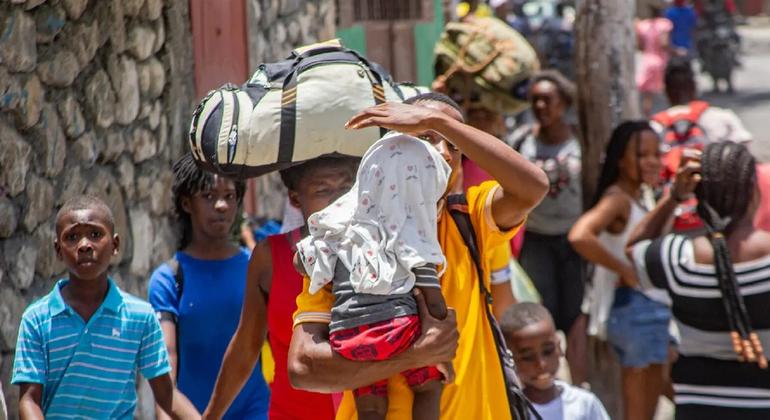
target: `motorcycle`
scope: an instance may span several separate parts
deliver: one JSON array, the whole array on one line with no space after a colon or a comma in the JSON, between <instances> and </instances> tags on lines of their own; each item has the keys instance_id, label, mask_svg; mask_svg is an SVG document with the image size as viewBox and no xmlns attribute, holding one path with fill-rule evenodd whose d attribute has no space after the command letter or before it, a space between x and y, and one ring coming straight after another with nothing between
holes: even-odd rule
<instances>
[{"instance_id":1,"label":"motorcycle","mask_svg":"<svg viewBox=\"0 0 770 420\"><path fill-rule=\"evenodd\" d=\"M510 24L529 40L537 52L543 68L549 68L558 70L568 78L573 80L575 75L574 54L574 41L573 26L575 10L570 1L548 0L526 0L516 4L517 16L516 23L509 20Z\"/></svg>"},{"instance_id":2,"label":"motorcycle","mask_svg":"<svg viewBox=\"0 0 770 420\"><path fill-rule=\"evenodd\" d=\"M734 90L732 80L732 73L738 62L739 39L731 16L720 7L708 7L704 12L702 21L704 22L698 31L698 51L702 69L711 76L713 83L713 91L720 92L720 81L725 80L727 87L727 92L731 94Z\"/></svg>"}]
</instances>

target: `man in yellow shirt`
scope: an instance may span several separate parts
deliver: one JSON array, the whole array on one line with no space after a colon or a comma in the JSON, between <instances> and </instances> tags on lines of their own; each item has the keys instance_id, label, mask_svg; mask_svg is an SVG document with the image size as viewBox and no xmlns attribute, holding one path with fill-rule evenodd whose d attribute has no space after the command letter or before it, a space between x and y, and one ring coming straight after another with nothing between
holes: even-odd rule
<instances>
[{"instance_id":1,"label":"man in yellow shirt","mask_svg":"<svg viewBox=\"0 0 770 420\"><path fill-rule=\"evenodd\" d=\"M426 355L422 352L408 350L392 359L379 362L361 362L348 360L333 352L328 341L328 325L334 300L331 290L325 289L311 295L308 291L309 282L305 278L305 288L297 299L297 308L288 364L289 374L293 387L320 392L334 392L356 388L390 377L388 419L411 418L412 393L399 373L406 369L453 361L456 377L454 383L446 385L441 398L441 418L446 419L505 419L510 417L504 380L489 322L485 314L485 300L480 289L480 280L490 287L489 278L478 279L470 254L446 207L442 205L439 214L438 237L447 260L447 269L441 280L441 287L448 306L454 310L447 319L456 319L459 336L456 354ZM496 179L467 190L468 211L475 233L484 271L490 273L488 252L510 240L525 220L527 213L539 203L547 191L548 183L544 173L503 143L492 136L465 124L456 104L442 95L430 94L415 99L414 105L388 103L369 108L349 121L348 128L355 129L377 126L417 136L433 144L454 170L449 185L454 185L463 152ZM422 310L423 326L422 335L413 347L418 350L425 342L453 336L446 324L430 319ZM355 410L352 395L346 392L337 415L338 419L354 418Z\"/></svg>"}]
</instances>

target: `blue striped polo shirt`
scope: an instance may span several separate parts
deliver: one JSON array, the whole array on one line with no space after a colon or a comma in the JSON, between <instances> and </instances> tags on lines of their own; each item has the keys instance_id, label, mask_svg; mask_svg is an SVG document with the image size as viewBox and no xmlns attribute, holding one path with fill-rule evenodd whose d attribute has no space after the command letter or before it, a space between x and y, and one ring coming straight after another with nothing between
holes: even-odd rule
<instances>
[{"instance_id":1,"label":"blue striped polo shirt","mask_svg":"<svg viewBox=\"0 0 770 420\"><path fill-rule=\"evenodd\" d=\"M133 419L136 402L135 377L138 370L146 379L152 379L170 371L167 352L159 325L151 305L122 291L109 279L109 291L104 301L87 323L62 299L61 290L69 280L61 279L49 294L30 305L22 316L14 363L12 384L38 383L43 385L42 408L47 419L64 418Z\"/></svg>"}]
</instances>

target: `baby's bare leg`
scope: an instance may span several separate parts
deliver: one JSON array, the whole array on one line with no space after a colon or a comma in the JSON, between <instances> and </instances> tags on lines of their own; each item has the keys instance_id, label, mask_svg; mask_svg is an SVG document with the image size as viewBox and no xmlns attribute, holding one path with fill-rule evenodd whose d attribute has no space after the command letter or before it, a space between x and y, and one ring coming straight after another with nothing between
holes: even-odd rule
<instances>
[{"instance_id":1,"label":"baby's bare leg","mask_svg":"<svg viewBox=\"0 0 770 420\"><path fill-rule=\"evenodd\" d=\"M413 407L412 411L414 420L438 420L440 412L440 402L443 389L443 384L439 381L433 380L412 388L414 394Z\"/></svg>"},{"instance_id":2,"label":"baby's bare leg","mask_svg":"<svg viewBox=\"0 0 770 420\"><path fill-rule=\"evenodd\" d=\"M431 265L413 269L417 277L416 286L424 297L429 312L434 318L445 319L447 315L447 306L440 288L435 267ZM440 403L443 386L442 381L432 380L412 388L414 392L413 409L413 420L439 420ZM454 375L451 363L440 366L439 370L444 374L445 378L451 381Z\"/></svg>"},{"instance_id":3,"label":"baby's bare leg","mask_svg":"<svg viewBox=\"0 0 770 420\"><path fill-rule=\"evenodd\" d=\"M358 418L362 420L384 420L387 414L388 402L387 396L380 396L372 394L365 395L360 395L355 397L355 401Z\"/></svg>"}]
</instances>

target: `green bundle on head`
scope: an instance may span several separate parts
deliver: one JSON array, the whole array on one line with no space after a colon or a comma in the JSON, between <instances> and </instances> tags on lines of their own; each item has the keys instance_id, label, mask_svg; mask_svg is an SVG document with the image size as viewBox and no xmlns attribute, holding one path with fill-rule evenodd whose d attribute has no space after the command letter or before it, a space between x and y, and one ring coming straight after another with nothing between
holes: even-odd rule
<instances>
[{"instance_id":1,"label":"green bundle on head","mask_svg":"<svg viewBox=\"0 0 770 420\"><path fill-rule=\"evenodd\" d=\"M462 22L452 22L447 24L434 50L436 78L434 89L447 92L455 99L461 97L467 109L469 103L475 103L489 110L504 113L516 113L529 106L526 96L529 77L538 70L540 65L535 51L525 38L504 22L495 18L469 18Z\"/></svg>"}]
</instances>

